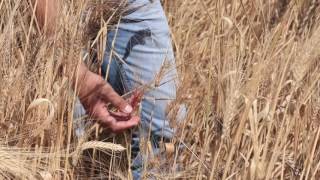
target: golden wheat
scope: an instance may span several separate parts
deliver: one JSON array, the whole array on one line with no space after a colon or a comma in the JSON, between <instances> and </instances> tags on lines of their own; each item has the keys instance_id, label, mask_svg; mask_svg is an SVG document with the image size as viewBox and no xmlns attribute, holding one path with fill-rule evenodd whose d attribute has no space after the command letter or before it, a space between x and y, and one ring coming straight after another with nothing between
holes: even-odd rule
<instances>
[{"instance_id":1,"label":"golden wheat","mask_svg":"<svg viewBox=\"0 0 320 180\"><path fill-rule=\"evenodd\" d=\"M162 147L170 151L164 158L153 157L149 147L150 140L146 139L141 146L141 152L150 157L145 163L144 177L152 177L159 179L319 179L320 157L319 144L320 130L319 126L320 110L320 13L319 2L315 0L235 1L221 1L199 0L178 1L164 0L163 4L170 24L180 80L177 101L170 106L169 113L172 123L178 130L172 144L166 144ZM73 118L73 108L76 94L70 84L70 79L74 76L85 49L97 53L98 61L102 60L106 32L118 22L120 16L126 14L125 1L65 1L54 37L49 39L42 36L35 20L34 11L30 1L8 0L0 0L0 129L0 178L23 179L131 179L130 171L130 133L115 136L102 129L97 125L90 125L84 136L79 139L74 135ZM177 110L180 104L186 104L188 111L187 119L179 123L175 121ZM157 86L168 67L164 67L154 81ZM92 59L90 52L86 60ZM97 71L97 66L93 66L92 70Z\"/></svg>"}]
</instances>

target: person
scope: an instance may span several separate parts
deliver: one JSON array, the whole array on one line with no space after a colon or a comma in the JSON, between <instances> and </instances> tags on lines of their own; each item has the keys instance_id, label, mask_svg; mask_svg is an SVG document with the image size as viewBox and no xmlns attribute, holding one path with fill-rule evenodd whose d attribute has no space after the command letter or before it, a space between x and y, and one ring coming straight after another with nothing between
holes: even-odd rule
<instances>
[{"instance_id":1,"label":"person","mask_svg":"<svg viewBox=\"0 0 320 180\"><path fill-rule=\"evenodd\" d=\"M139 128L133 132L132 143L132 154L133 160L132 165L133 179L140 179L143 163L149 158L140 152L140 139L150 139L154 155L160 154L159 147L159 141L167 142L171 140L174 134L174 130L170 127L166 112L170 103L176 98L177 73L173 49L171 42L169 26L162 6L160 0L128 0L127 5L130 12L122 18L116 29L110 30L107 35L106 49L103 63L101 68L102 72L102 76L89 71L87 67L82 63L79 70L78 79L83 79L81 84L78 88L80 102L75 111L75 118L81 117L85 112L97 120L105 127L114 132L118 133L137 126L140 122ZM49 34L52 29L56 17L57 1L51 0L38 0L37 16L41 25L45 26ZM144 89L144 93L141 104L141 112L140 117L135 116L122 120L134 110L120 95L134 90L139 87L148 85L148 88ZM105 105L107 103L111 103L122 112L116 116L109 112ZM179 112L181 120L185 112L183 106ZM99 91L93 91L98 87L102 86ZM102 78L103 77L108 77L107 82Z\"/></svg>"}]
</instances>

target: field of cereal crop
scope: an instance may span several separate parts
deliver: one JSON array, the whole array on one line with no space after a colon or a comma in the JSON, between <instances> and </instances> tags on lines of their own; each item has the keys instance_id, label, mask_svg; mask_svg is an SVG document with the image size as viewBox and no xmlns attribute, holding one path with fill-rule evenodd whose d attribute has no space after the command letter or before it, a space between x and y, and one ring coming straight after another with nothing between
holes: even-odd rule
<instances>
[{"instance_id":1,"label":"field of cereal crop","mask_svg":"<svg viewBox=\"0 0 320 180\"><path fill-rule=\"evenodd\" d=\"M180 80L177 100L171 106L169 114L172 126L178 129L172 143L164 144L163 148L167 154L165 158L152 158L145 163L144 179L258 179L320 179L320 173L320 35L320 2L316 0L274 0L266 1L252 0L226 1L198 0L163 0L163 5L169 21ZM34 15L34 8L29 0L0 0L0 168L0 179L131 179L130 160L130 132L118 135L110 134L93 122L86 130L84 138L76 138L74 131L73 107L76 94L72 92L71 80L77 69L84 48L92 46L96 48L98 61L103 56L104 42L107 29L117 22L123 11L107 6L103 17L96 14L95 27L90 26L82 21L81 16L88 5L94 5L81 0L77 1L63 0L62 16L57 23L57 32L50 38L43 37ZM186 119L179 123L175 121L176 110L179 104L186 104L188 111ZM143 146L140 153L150 153L147 146ZM94 63L90 69L98 71ZM182 147L178 150L174 150L173 145ZM97 4L108 1L100 0Z\"/></svg>"}]
</instances>

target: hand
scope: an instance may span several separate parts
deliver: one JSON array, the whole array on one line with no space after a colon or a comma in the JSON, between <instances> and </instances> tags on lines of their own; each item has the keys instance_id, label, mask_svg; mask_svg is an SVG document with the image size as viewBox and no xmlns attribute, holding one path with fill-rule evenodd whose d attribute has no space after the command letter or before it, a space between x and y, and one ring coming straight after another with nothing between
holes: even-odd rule
<instances>
[{"instance_id":1,"label":"hand","mask_svg":"<svg viewBox=\"0 0 320 180\"><path fill-rule=\"evenodd\" d=\"M140 118L136 116L132 116L133 108L122 98L116 93L108 83L106 83L102 77L94 73L88 71L84 77L82 82L79 87L79 94L80 100L85 108L88 114L95 119L105 127L109 129L115 133L120 133L126 130L134 127L138 125ZM119 110L116 112L111 112L108 110L107 103L109 103Z\"/></svg>"}]
</instances>

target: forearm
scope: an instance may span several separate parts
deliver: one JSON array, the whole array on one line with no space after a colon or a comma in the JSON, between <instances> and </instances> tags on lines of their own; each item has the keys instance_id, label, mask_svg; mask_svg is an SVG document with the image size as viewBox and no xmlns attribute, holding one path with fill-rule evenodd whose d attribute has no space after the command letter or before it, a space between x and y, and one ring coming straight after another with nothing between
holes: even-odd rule
<instances>
[{"instance_id":1,"label":"forearm","mask_svg":"<svg viewBox=\"0 0 320 180\"><path fill-rule=\"evenodd\" d=\"M139 117L132 115L133 108L121 97L115 92L109 84L105 82L101 76L89 71L85 64L81 61L78 69L75 74L70 79L75 91L77 92L81 102L84 107L89 115L96 119L102 124L106 127L110 129L114 132L120 132L138 125L139 121ZM33 4L36 9L36 18L40 28L46 37L52 37L57 30L56 28L59 15L59 6L60 8L59 0L34 0ZM111 104L119 110L118 112L109 112L106 106L109 102Z\"/></svg>"},{"instance_id":2,"label":"forearm","mask_svg":"<svg viewBox=\"0 0 320 180\"><path fill-rule=\"evenodd\" d=\"M59 16L60 0L32 0L33 4L36 9L36 18L39 26L41 30L45 34L50 36L51 35L54 33L57 22Z\"/></svg>"},{"instance_id":3,"label":"forearm","mask_svg":"<svg viewBox=\"0 0 320 180\"><path fill-rule=\"evenodd\" d=\"M96 75L88 69L84 62L81 62L78 69L76 76L75 76L72 78L73 84L74 87L77 92L80 99L85 98L92 90L97 84L103 84L104 81L103 81L102 77L97 78L93 78L91 77ZM89 84L90 86L87 85Z\"/></svg>"},{"instance_id":4,"label":"forearm","mask_svg":"<svg viewBox=\"0 0 320 180\"><path fill-rule=\"evenodd\" d=\"M52 36L55 31L56 26L58 19L59 16L60 0L32 0L33 4L36 9L36 17L38 24L40 28L48 37ZM72 78L72 83L74 87L75 87L78 92L81 88L81 82L85 81L91 73L83 62L81 62L77 73L75 77ZM79 96L83 96L84 92L80 92ZM78 83L75 82L78 80Z\"/></svg>"}]
</instances>

